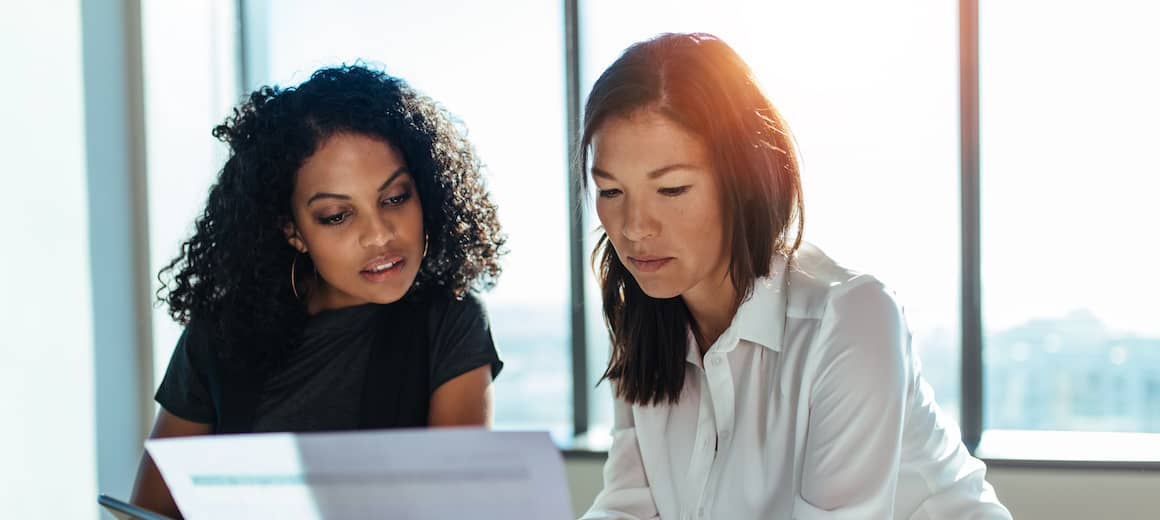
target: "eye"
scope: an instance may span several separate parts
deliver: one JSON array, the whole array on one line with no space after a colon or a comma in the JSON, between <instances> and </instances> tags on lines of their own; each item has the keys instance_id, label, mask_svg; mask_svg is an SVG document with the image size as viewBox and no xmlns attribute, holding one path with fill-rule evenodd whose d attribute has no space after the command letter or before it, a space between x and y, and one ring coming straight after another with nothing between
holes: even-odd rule
<instances>
[{"instance_id":1,"label":"eye","mask_svg":"<svg viewBox=\"0 0 1160 520\"><path fill-rule=\"evenodd\" d=\"M690 185L683 186L667 188L662 188L658 190L658 193L670 197L674 197L679 196L689 191L692 186Z\"/></svg>"},{"instance_id":2,"label":"eye","mask_svg":"<svg viewBox=\"0 0 1160 520\"><path fill-rule=\"evenodd\" d=\"M346 220L349 215L346 211L342 213L339 213L328 216L320 217L318 220L320 224L327 225L335 225L342 224Z\"/></svg>"},{"instance_id":3,"label":"eye","mask_svg":"<svg viewBox=\"0 0 1160 520\"><path fill-rule=\"evenodd\" d=\"M408 190L398 195L384 198L381 203L384 206L397 206L402 204L409 200L411 196L411 192Z\"/></svg>"},{"instance_id":4,"label":"eye","mask_svg":"<svg viewBox=\"0 0 1160 520\"><path fill-rule=\"evenodd\" d=\"M620 189L608 189L606 190L599 190L598 193L599 197L604 198L614 198L618 196L622 193Z\"/></svg>"}]
</instances>

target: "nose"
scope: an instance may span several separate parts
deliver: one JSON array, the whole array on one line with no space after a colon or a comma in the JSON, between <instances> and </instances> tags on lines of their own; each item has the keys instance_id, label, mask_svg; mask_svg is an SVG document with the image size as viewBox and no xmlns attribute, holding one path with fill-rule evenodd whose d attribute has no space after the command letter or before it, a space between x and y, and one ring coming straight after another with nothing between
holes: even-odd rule
<instances>
[{"instance_id":1,"label":"nose","mask_svg":"<svg viewBox=\"0 0 1160 520\"><path fill-rule=\"evenodd\" d=\"M646 204L630 201L627 196L623 206L624 216L624 221L621 233L626 239L635 242L655 237L659 233L660 227L659 222L652 214Z\"/></svg>"},{"instance_id":2,"label":"nose","mask_svg":"<svg viewBox=\"0 0 1160 520\"><path fill-rule=\"evenodd\" d=\"M367 248L381 248L390 242L395 237L394 227L390 220L378 215L374 215L363 219L364 224L360 231L359 242L362 247Z\"/></svg>"}]
</instances>

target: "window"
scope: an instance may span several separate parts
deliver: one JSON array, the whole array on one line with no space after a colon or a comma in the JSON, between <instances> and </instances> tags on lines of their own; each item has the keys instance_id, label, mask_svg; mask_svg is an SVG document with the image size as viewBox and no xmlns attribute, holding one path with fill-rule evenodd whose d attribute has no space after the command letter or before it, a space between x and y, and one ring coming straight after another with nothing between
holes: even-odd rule
<instances>
[{"instance_id":1,"label":"window","mask_svg":"<svg viewBox=\"0 0 1160 520\"><path fill-rule=\"evenodd\" d=\"M236 52L236 10L231 0L183 3L152 0L141 2L143 48L148 190L150 282L156 284L156 274L178 254L181 244L193 232L193 219L203 211L209 189L227 156L227 147L211 136L211 129L225 119L238 99ZM154 383L161 382L182 328L173 321L164 305L156 305L152 315ZM157 384L147 384L150 398Z\"/></svg>"},{"instance_id":2,"label":"window","mask_svg":"<svg viewBox=\"0 0 1160 520\"><path fill-rule=\"evenodd\" d=\"M662 32L699 31L720 35L752 66L766 93L791 124L802 158L806 224L804 238L848 266L876 275L897 292L904 305L926 378L934 386L939 403L957 417L959 373L958 275L959 259L957 64L956 13L953 3L907 0L825 3L729 1L710 3L689 0L624 3L606 0L590 0L581 4L582 91L586 93L600 73L629 45ZM608 348L596 288L588 289L590 376L594 385L608 361ZM611 424L611 403L606 384L591 397L593 437L607 432ZM585 229L594 229L597 223L593 212Z\"/></svg>"},{"instance_id":3,"label":"window","mask_svg":"<svg viewBox=\"0 0 1160 520\"><path fill-rule=\"evenodd\" d=\"M1109 2L983 2L980 11L980 96L983 319L985 326L985 429L1160 433L1155 417L1160 397L1147 384L1160 378L1160 320L1150 296L1160 293L1160 279L1151 274L1160 262L1160 249L1151 226L1160 220L1160 207L1154 203L1160 161L1153 152L1160 133L1155 123L1160 117L1160 69L1154 66L1160 35L1154 29L1160 9L1147 3L1120 0Z\"/></svg>"},{"instance_id":4,"label":"window","mask_svg":"<svg viewBox=\"0 0 1160 520\"><path fill-rule=\"evenodd\" d=\"M257 32L246 46L250 57L247 90L270 82L285 85L300 83L316 68L362 59L404 79L438 101L463 121L488 170L488 187L499 208L500 219L509 239L504 272L496 289L483 295L492 322L493 334L506 365L495 386L497 428L548 429L560 440L571 434L571 387L569 354L567 162L563 94L563 22L560 4L533 0L510 0L503 5L449 0L409 3L379 3L348 0L324 3L301 1L248 3L247 18Z\"/></svg>"},{"instance_id":5,"label":"window","mask_svg":"<svg viewBox=\"0 0 1160 520\"><path fill-rule=\"evenodd\" d=\"M954 3L899 0L829 4L727 0L712 5L694 0L623 2L579 0L575 18L566 9L574 3L507 0L504 6L447 0L411 5L343 0L335 3L242 1L240 52L234 55L231 1L219 0L211 7L145 5L146 33L186 34L176 21L198 8L214 38L172 53L146 45L149 104L178 107L172 91L185 80L203 91L184 119L150 117L150 200L154 263L168 259L198 207L225 151L207 135L242 91L267 83L296 84L318 67L363 59L405 78L462 119L489 170L489 186L510 239L504 274L496 290L484 295L506 367L496 384L497 427L548 429L564 444L574 430L572 404L578 402L597 449L608 440L612 402L608 385L595 386L608 360L608 344L593 276L585 267L585 345L572 344L569 264L578 253L587 262L599 229L589 201L582 223L584 248L570 254L565 87L575 80L583 97L599 73L628 45L663 31L706 31L722 36L751 64L767 93L788 119L799 145L806 201L806 239L855 269L874 274L897 292L906 310L915 348L940 405L957 418L962 408L964 430L975 437L984 429L1005 440L986 455L1048 459L1058 442L1043 442L1045 431L1160 433L1160 319L1142 296L1160 292L1149 268L1160 263L1160 247L1143 226L1160 220L1160 209L1150 203L1158 160L1148 152L1160 134L1153 122L1160 118L1160 72L1149 64L1160 39L1152 28L1160 9L1125 0L1080 8L1080 4L987 2L970 30L979 32L981 147L960 150L960 104L974 93L960 90L957 24L964 20ZM961 159L980 153L981 203L961 199ZM154 321L160 372L177 335L164 316ZM1115 437L1121 449L1103 460L1132 460L1153 438L1146 436ZM977 252L960 247L971 223L959 217L970 212L981 216L981 246ZM960 300L981 294L982 328L976 327ZM981 355L983 372L960 381L961 358ZM976 259L981 262L982 291L961 291ZM565 28L576 22L577 54L565 53ZM583 394L573 395L572 374L586 372ZM586 352L585 370L572 370L571 352ZM1112 438L1086 434L1072 439L1081 444ZM974 400L981 385L985 401Z\"/></svg>"}]
</instances>

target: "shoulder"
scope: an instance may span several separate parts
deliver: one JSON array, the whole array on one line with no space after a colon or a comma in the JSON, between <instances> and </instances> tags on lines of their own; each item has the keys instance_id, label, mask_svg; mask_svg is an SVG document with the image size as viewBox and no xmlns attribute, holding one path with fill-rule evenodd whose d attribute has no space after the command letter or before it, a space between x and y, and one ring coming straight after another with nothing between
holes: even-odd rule
<instances>
[{"instance_id":1,"label":"shoulder","mask_svg":"<svg viewBox=\"0 0 1160 520\"><path fill-rule=\"evenodd\" d=\"M448 292L430 292L423 295L414 302L418 305L424 307L430 319L437 323L449 319L481 319L486 320L486 309L481 299L476 294L469 292L463 296L458 298Z\"/></svg>"},{"instance_id":2,"label":"shoulder","mask_svg":"<svg viewBox=\"0 0 1160 520\"><path fill-rule=\"evenodd\" d=\"M448 292L429 292L423 296L418 304L424 307L419 312L426 314L427 336L432 343L439 344L453 342L466 337L476 337L482 334L490 334L490 325L485 307L479 296L470 292L459 298Z\"/></svg>"},{"instance_id":3,"label":"shoulder","mask_svg":"<svg viewBox=\"0 0 1160 520\"><path fill-rule=\"evenodd\" d=\"M478 317L486 317L486 309L481 299L474 293L469 292L461 298L447 297L446 306L447 312L459 315L466 315Z\"/></svg>"},{"instance_id":4,"label":"shoulder","mask_svg":"<svg viewBox=\"0 0 1160 520\"><path fill-rule=\"evenodd\" d=\"M841 365L868 378L900 379L905 369L909 352L909 333L902 307L893 291L876 277L842 266L812 245L803 248L792 258L788 284L787 318L796 318L811 331L807 349L807 367L818 373L826 373ZM855 377L844 373L843 378Z\"/></svg>"},{"instance_id":5,"label":"shoulder","mask_svg":"<svg viewBox=\"0 0 1160 520\"><path fill-rule=\"evenodd\" d=\"M194 319L185 325L181 334L172 352L168 373L175 370L189 372L212 377L216 374L220 373L224 364L221 353L221 342L214 339L219 336L213 321Z\"/></svg>"},{"instance_id":6,"label":"shoulder","mask_svg":"<svg viewBox=\"0 0 1160 520\"><path fill-rule=\"evenodd\" d=\"M217 334L215 325L212 321L201 319L192 319L184 328L178 342L178 348L182 348L192 357L196 359L209 355L212 348L215 342L211 339Z\"/></svg>"},{"instance_id":7,"label":"shoulder","mask_svg":"<svg viewBox=\"0 0 1160 520\"><path fill-rule=\"evenodd\" d=\"M841 318L851 310L859 314L869 313L879 317L901 313L901 307L894 293L875 276L844 266L811 244L803 243L789 262L787 286L788 290L787 314L791 317L831 321Z\"/></svg>"}]
</instances>

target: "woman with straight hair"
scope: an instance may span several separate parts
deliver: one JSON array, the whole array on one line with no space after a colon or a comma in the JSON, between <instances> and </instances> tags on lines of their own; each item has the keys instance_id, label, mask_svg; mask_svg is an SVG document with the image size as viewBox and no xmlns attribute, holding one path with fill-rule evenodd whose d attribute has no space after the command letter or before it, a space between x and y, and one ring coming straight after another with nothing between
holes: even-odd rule
<instances>
[{"instance_id":1,"label":"woman with straight hair","mask_svg":"<svg viewBox=\"0 0 1160 520\"><path fill-rule=\"evenodd\" d=\"M593 255L602 292L604 316L612 339L612 355L603 378L612 382L616 403L612 446L604 470L604 486L584 519L1010 519L985 477L985 466L961 442L956 424L939 408L922 376L901 307L892 292L873 277L842 266L802 239L803 202L798 160L788 126L758 86L750 69L728 45L709 34L667 34L631 46L599 77L587 99L579 161L590 173L584 185L596 184L596 208L604 233Z\"/></svg>"}]
</instances>

